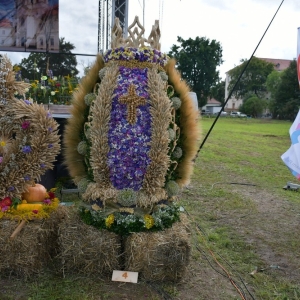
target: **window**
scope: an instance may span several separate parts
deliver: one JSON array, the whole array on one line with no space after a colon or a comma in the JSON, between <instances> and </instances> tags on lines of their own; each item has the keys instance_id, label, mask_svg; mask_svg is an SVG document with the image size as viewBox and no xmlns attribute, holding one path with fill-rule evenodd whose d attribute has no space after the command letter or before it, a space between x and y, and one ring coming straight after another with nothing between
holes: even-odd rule
<instances>
[{"instance_id":1,"label":"window","mask_svg":"<svg viewBox=\"0 0 300 300\"><path fill-rule=\"evenodd\" d=\"M54 38L51 38L50 41L50 45L53 46L54 46Z\"/></svg>"},{"instance_id":2,"label":"window","mask_svg":"<svg viewBox=\"0 0 300 300\"><path fill-rule=\"evenodd\" d=\"M40 46L43 46L44 45L43 40L43 38L40 38Z\"/></svg>"}]
</instances>

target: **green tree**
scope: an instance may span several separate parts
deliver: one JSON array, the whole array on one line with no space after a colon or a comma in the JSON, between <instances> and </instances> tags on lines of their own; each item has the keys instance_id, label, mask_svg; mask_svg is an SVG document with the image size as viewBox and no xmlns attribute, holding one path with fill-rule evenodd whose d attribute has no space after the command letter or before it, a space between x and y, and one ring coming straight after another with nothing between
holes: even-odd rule
<instances>
[{"instance_id":1,"label":"green tree","mask_svg":"<svg viewBox=\"0 0 300 300\"><path fill-rule=\"evenodd\" d=\"M22 59L20 64L22 76L23 79L35 80L35 79L39 80L43 75L47 75L47 68L53 72L53 76L76 76L79 72L77 69L77 61L76 56L72 55L71 51L75 49L74 45L68 42L66 42L64 38L60 38L60 53L36 53L32 52L27 58Z\"/></svg>"},{"instance_id":2,"label":"green tree","mask_svg":"<svg viewBox=\"0 0 300 300\"><path fill-rule=\"evenodd\" d=\"M253 94L260 98L264 98L267 92L266 83L267 78L270 73L274 70L274 65L259 58L253 57L244 72L233 92L233 94L236 98L243 99L249 95ZM236 83L240 75L249 61L246 59L242 59L240 65L229 71L230 81L228 86L228 90L231 91Z\"/></svg>"},{"instance_id":3,"label":"green tree","mask_svg":"<svg viewBox=\"0 0 300 300\"><path fill-rule=\"evenodd\" d=\"M300 93L298 80L297 75L297 65L296 60L293 60L288 68L284 70L281 76L281 81L276 91L274 99L274 105L272 108L273 117L274 116L280 119L285 119L294 120L299 110L300 104Z\"/></svg>"},{"instance_id":4,"label":"green tree","mask_svg":"<svg viewBox=\"0 0 300 300\"><path fill-rule=\"evenodd\" d=\"M270 98L273 99L274 99L276 93L281 82L281 77L283 73L275 70L268 75L266 82L267 91L270 93Z\"/></svg>"},{"instance_id":5,"label":"green tree","mask_svg":"<svg viewBox=\"0 0 300 300\"><path fill-rule=\"evenodd\" d=\"M177 37L177 41L181 45L173 45L170 52L168 53L170 57L174 57L177 63L177 67L183 77L197 95L199 107L204 106L210 93L210 89L215 83L219 81L219 73L216 68L222 63L222 48L219 42L215 40L210 41L210 40L204 37L197 37L193 41L190 37L187 41L180 37Z\"/></svg>"},{"instance_id":6,"label":"green tree","mask_svg":"<svg viewBox=\"0 0 300 300\"><path fill-rule=\"evenodd\" d=\"M245 99L240 109L242 112L255 118L260 115L267 106L267 104L266 100L264 100L256 96L257 95L253 95L246 99Z\"/></svg>"},{"instance_id":7,"label":"green tree","mask_svg":"<svg viewBox=\"0 0 300 300\"><path fill-rule=\"evenodd\" d=\"M225 80L223 80L216 83L211 87L210 92L210 96L223 104L224 104L225 100Z\"/></svg>"}]
</instances>

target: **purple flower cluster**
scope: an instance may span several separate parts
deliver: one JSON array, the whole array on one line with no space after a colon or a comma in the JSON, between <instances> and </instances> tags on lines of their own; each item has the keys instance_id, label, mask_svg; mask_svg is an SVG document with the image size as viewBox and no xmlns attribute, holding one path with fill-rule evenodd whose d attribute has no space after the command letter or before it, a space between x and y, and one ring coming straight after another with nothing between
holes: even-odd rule
<instances>
[{"instance_id":1,"label":"purple flower cluster","mask_svg":"<svg viewBox=\"0 0 300 300\"><path fill-rule=\"evenodd\" d=\"M119 102L119 97L123 96L128 94L128 88L131 83L136 87L136 94L149 100L149 95L147 91L147 69L120 67L120 73L117 80L118 84L114 92L114 96L112 104L108 136L108 141L110 149L108 156L108 164L110 171L110 179L114 187L118 189L130 188L136 191L140 189L142 185L143 179L150 161L148 154L150 148L149 144L151 140L151 116L149 110L149 104L138 106L136 112L137 116L137 120L135 124L130 124L127 120L127 105Z\"/></svg>"},{"instance_id":2,"label":"purple flower cluster","mask_svg":"<svg viewBox=\"0 0 300 300\"><path fill-rule=\"evenodd\" d=\"M116 48L108 50L104 55L104 61L107 62L111 60L118 60L125 61L136 60L140 62L148 62L158 64L162 66L165 66L168 60L168 56L165 54L155 49L153 49L149 47L138 48L128 47L118 47L120 48Z\"/></svg>"},{"instance_id":3,"label":"purple flower cluster","mask_svg":"<svg viewBox=\"0 0 300 300\"><path fill-rule=\"evenodd\" d=\"M31 147L27 145L28 146L23 146L22 148L22 152L26 154L30 153L32 149L31 148Z\"/></svg>"}]
</instances>

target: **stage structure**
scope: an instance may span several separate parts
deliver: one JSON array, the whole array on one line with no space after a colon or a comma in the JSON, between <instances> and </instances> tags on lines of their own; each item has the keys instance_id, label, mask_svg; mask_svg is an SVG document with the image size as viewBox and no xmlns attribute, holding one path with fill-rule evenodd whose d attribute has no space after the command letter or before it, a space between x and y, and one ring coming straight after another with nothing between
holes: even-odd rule
<instances>
[{"instance_id":1,"label":"stage structure","mask_svg":"<svg viewBox=\"0 0 300 300\"><path fill-rule=\"evenodd\" d=\"M128 19L128 0L99 0L99 7L98 30L98 53L102 53L110 47L111 39L111 34L112 28L115 18L118 18L120 22L120 26L122 27L124 37L127 37Z\"/></svg>"}]
</instances>

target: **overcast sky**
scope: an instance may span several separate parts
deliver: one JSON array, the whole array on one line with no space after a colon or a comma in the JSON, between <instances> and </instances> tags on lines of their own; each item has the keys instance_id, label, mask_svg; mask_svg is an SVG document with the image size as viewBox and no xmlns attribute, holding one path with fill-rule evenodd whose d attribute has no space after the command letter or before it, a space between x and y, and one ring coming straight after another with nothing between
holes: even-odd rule
<instances>
[{"instance_id":1,"label":"overcast sky","mask_svg":"<svg viewBox=\"0 0 300 300\"><path fill-rule=\"evenodd\" d=\"M223 58L224 62L219 69L221 78L225 78L225 73L236 65L244 58L250 58L278 8L283 0L147 0L129 0L129 26L132 22L135 15L139 16L140 22L145 24L145 38L149 35L155 20L160 20L162 52L168 52L173 44L176 44L178 35L185 39L198 37L203 37L220 42L223 49ZM59 13L60 31L59 35L75 45L74 53L91 54L97 54L98 45L98 0L59 0ZM254 55L258 57L285 59L295 59L297 54L297 29L300 25L300 0L285 0L260 45ZM13 63L20 63L21 59L29 55L25 53L8 52L7 54ZM76 56L79 64L78 69L82 70L82 66L94 61L94 56ZM145 4L143 13L143 2Z\"/></svg>"}]
</instances>

